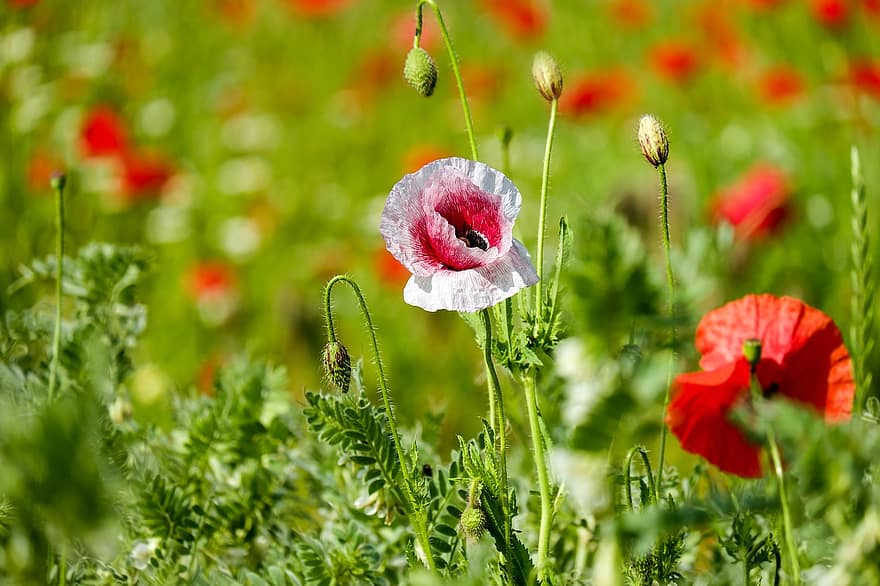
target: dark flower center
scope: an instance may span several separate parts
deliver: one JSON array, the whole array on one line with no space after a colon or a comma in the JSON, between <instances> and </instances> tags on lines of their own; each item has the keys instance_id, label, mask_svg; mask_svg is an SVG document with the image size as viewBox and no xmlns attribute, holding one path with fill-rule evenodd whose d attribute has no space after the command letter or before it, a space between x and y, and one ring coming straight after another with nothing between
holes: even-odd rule
<instances>
[{"instance_id":1,"label":"dark flower center","mask_svg":"<svg viewBox=\"0 0 880 586\"><path fill-rule=\"evenodd\" d=\"M487 239L484 235L470 227L465 227L465 230L455 232L458 239L466 244L470 248L478 248L484 251L487 251L489 247L489 243Z\"/></svg>"},{"instance_id":2,"label":"dark flower center","mask_svg":"<svg viewBox=\"0 0 880 586\"><path fill-rule=\"evenodd\" d=\"M764 396L767 398L771 398L778 393L779 389L778 383L774 382L764 389Z\"/></svg>"}]
</instances>

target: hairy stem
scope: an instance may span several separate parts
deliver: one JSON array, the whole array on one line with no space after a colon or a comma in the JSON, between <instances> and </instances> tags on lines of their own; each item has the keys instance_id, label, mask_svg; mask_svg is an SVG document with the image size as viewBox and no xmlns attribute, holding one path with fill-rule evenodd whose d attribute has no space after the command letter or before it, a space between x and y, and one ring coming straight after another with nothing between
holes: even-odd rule
<instances>
[{"instance_id":1,"label":"hairy stem","mask_svg":"<svg viewBox=\"0 0 880 586\"><path fill-rule=\"evenodd\" d=\"M422 30L422 8L426 3L433 9L440 27L442 37L450 57L451 65L457 85L466 125L471 152L473 160L479 160L478 152L472 119L458 64L458 60L444 20L439 8L434 0L419 0L417 7L417 21L414 46L419 46Z\"/></svg>"},{"instance_id":2,"label":"hairy stem","mask_svg":"<svg viewBox=\"0 0 880 586\"><path fill-rule=\"evenodd\" d=\"M537 399L537 372L534 368L530 368L523 378L526 401L535 462L538 477L541 507L541 514L538 547L537 569L539 582L544 582L547 576L550 533L552 518L552 506L550 490L550 484L545 447L545 443L539 419Z\"/></svg>"},{"instance_id":3,"label":"hairy stem","mask_svg":"<svg viewBox=\"0 0 880 586\"><path fill-rule=\"evenodd\" d=\"M336 337L332 321L331 295L333 287L338 283L345 283L352 289L356 296L371 339L371 344L378 375L380 390L388 421L389 429L401 467L405 496L408 502L410 520L425 555L424 563L430 570L435 571L435 563L430 546L427 529L427 524L423 508L416 502L413 490L413 481L409 464L402 447L393 411L377 340L376 333L366 301L359 287L355 281L346 275L336 275L327 284L324 297L327 320L328 335L331 341L335 341Z\"/></svg>"},{"instance_id":4,"label":"hairy stem","mask_svg":"<svg viewBox=\"0 0 880 586\"><path fill-rule=\"evenodd\" d=\"M662 487L662 482L664 471L667 434L667 427L665 421L670 395L670 390L675 361L674 345L676 336L674 320L675 287L671 259L671 251L668 210L668 185L665 168L665 164L657 165L661 194L661 223L668 291L668 312L671 322L670 329L671 353L666 382L662 414L657 481L654 492L659 500Z\"/></svg>"},{"instance_id":5,"label":"hairy stem","mask_svg":"<svg viewBox=\"0 0 880 586\"><path fill-rule=\"evenodd\" d=\"M56 284L55 319L52 349L52 359L50 365L48 389L48 401L53 399L57 383L57 375L60 353L62 305L64 241L64 200L63 196L65 181L63 176L53 178L53 187L57 194L56 221Z\"/></svg>"},{"instance_id":6,"label":"hairy stem","mask_svg":"<svg viewBox=\"0 0 880 586\"><path fill-rule=\"evenodd\" d=\"M547 197L549 188L550 162L555 131L558 100L554 99L551 103L551 108L548 126L542 172L539 212L538 234L536 256L536 271L539 279L535 286L535 318L534 335L537 336L543 317L543 304L542 289L544 250L544 241Z\"/></svg>"},{"instance_id":7,"label":"hairy stem","mask_svg":"<svg viewBox=\"0 0 880 586\"><path fill-rule=\"evenodd\" d=\"M646 470L647 482L649 489L649 502L657 502L657 495L655 488L653 473L647 451L643 446L635 446L629 450L626 460L625 476L626 488L625 486L627 500L630 510L634 511L634 505L632 493L631 471L632 465L632 460L637 452L642 459L643 463Z\"/></svg>"},{"instance_id":8,"label":"hairy stem","mask_svg":"<svg viewBox=\"0 0 880 586\"><path fill-rule=\"evenodd\" d=\"M797 554L797 547L794 539L790 511L784 477L784 473L778 447L772 427L768 427L768 446L774 473L778 481L780 501L782 509L783 523L783 531L792 574L792 583L796 586L801 584L799 564Z\"/></svg>"}]
</instances>

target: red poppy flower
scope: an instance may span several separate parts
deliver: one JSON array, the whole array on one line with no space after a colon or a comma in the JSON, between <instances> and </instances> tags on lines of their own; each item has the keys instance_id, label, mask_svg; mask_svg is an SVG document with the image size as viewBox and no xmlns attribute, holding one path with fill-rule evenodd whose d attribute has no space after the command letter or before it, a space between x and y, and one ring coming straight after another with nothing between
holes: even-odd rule
<instances>
[{"instance_id":1,"label":"red poppy flower","mask_svg":"<svg viewBox=\"0 0 880 586\"><path fill-rule=\"evenodd\" d=\"M120 183L120 193L125 200L132 201L149 198L157 195L168 180L172 177L174 170L170 162L161 155L155 153L141 152L130 152L123 155L122 161Z\"/></svg>"},{"instance_id":2,"label":"red poppy flower","mask_svg":"<svg viewBox=\"0 0 880 586\"><path fill-rule=\"evenodd\" d=\"M453 156L447 149L433 144L417 144L409 149L403 156L402 165L402 172L406 174L413 173L417 171L424 166L434 161Z\"/></svg>"},{"instance_id":3,"label":"red poppy flower","mask_svg":"<svg viewBox=\"0 0 880 586\"><path fill-rule=\"evenodd\" d=\"M651 5L644 0L614 0L610 5L611 14L614 20L623 27L633 29L639 29L650 23L653 18L653 11Z\"/></svg>"},{"instance_id":4,"label":"red poppy flower","mask_svg":"<svg viewBox=\"0 0 880 586\"><path fill-rule=\"evenodd\" d=\"M760 97L770 105L786 105L803 95L805 88L805 83L801 74L797 71L787 67L781 66L765 72L760 78L758 89Z\"/></svg>"},{"instance_id":5,"label":"red poppy flower","mask_svg":"<svg viewBox=\"0 0 880 586\"><path fill-rule=\"evenodd\" d=\"M747 57L747 49L741 38L731 12L719 10L715 3L699 6L695 15L697 30L701 31L702 42L711 58L736 71L740 70L743 63Z\"/></svg>"},{"instance_id":6,"label":"red poppy flower","mask_svg":"<svg viewBox=\"0 0 880 586\"><path fill-rule=\"evenodd\" d=\"M789 181L785 174L777 167L764 163L759 163L751 168L743 177L734 183L721 189L713 204L715 220L724 220L734 226L737 236L744 239L753 239L770 235L778 230L789 214L788 200L790 196Z\"/></svg>"},{"instance_id":7,"label":"red poppy flower","mask_svg":"<svg viewBox=\"0 0 880 586\"><path fill-rule=\"evenodd\" d=\"M232 269L227 265L218 261L205 261L191 268L185 278L185 288L193 300L201 302L207 302L228 296L234 291L236 280Z\"/></svg>"},{"instance_id":8,"label":"red poppy flower","mask_svg":"<svg viewBox=\"0 0 880 586\"><path fill-rule=\"evenodd\" d=\"M862 9L869 17L874 18L880 18L880 0L862 0Z\"/></svg>"},{"instance_id":9,"label":"red poppy flower","mask_svg":"<svg viewBox=\"0 0 880 586\"><path fill-rule=\"evenodd\" d=\"M838 28L846 25L849 20L850 14L850 8L848 0L812 0L811 6L814 17L823 25L830 28Z\"/></svg>"},{"instance_id":10,"label":"red poppy flower","mask_svg":"<svg viewBox=\"0 0 880 586\"><path fill-rule=\"evenodd\" d=\"M80 151L84 158L92 158L120 156L128 147L127 134L124 121L111 107L101 105L95 108L87 114L80 131Z\"/></svg>"},{"instance_id":11,"label":"red poppy flower","mask_svg":"<svg viewBox=\"0 0 880 586\"><path fill-rule=\"evenodd\" d=\"M677 40L669 40L655 46L650 50L649 59L657 74L670 81L681 84L690 80L698 71L700 64L696 49L690 44Z\"/></svg>"},{"instance_id":12,"label":"red poppy flower","mask_svg":"<svg viewBox=\"0 0 880 586\"><path fill-rule=\"evenodd\" d=\"M533 39L543 34L547 26L548 15L545 8L536 0L483 0L483 4L487 11L500 22L505 29L514 37L522 39Z\"/></svg>"},{"instance_id":13,"label":"red poppy flower","mask_svg":"<svg viewBox=\"0 0 880 586\"><path fill-rule=\"evenodd\" d=\"M859 61L851 64L849 71L849 80L851 84L856 90L864 92L876 98L880 99L880 62Z\"/></svg>"},{"instance_id":14,"label":"red poppy flower","mask_svg":"<svg viewBox=\"0 0 880 586\"><path fill-rule=\"evenodd\" d=\"M53 174L63 168L63 165L58 157L45 150L37 150L28 161L26 169L26 183L31 191L38 194L51 194L50 183Z\"/></svg>"},{"instance_id":15,"label":"red poppy flower","mask_svg":"<svg viewBox=\"0 0 880 586\"><path fill-rule=\"evenodd\" d=\"M570 81L566 80L566 86L560 99L559 109L563 113L574 116L582 116L603 111L620 104L626 100L633 94L634 84L630 77L624 70L597 72L575 76Z\"/></svg>"},{"instance_id":16,"label":"red poppy flower","mask_svg":"<svg viewBox=\"0 0 880 586\"><path fill-rule=\"evenodd\" d=\"M401 264L387 249L383 248L377 250L374 254L374 268L379 279L383 283L395 289L403 287L409 279L411 275L408 269Z\"/></svg>"},{"instance_id":17,"label":"red poppy flower","mask_svg":"<svg viewBox=\"0 0 880 586\"><path fill-rule=\"evenodd\" d=\"M701 371L679 375L674 382L675 394L669 406L665 420L686 451L700 455L723 470L744 477L761 477L760 447L750 442L740 428L730 421L730 414L738 403L748 403L750 396L750 365L743 356L743 343L749 339L759 339L763 348L756 372L757 379L766 397L779 395L813 408L829 422L849 420L855 390L850 358L839 330L830 317L796 299L763 294L747 296L710 312L703 317L696 331L696 346L701 355Z\"/></svg>"},{"instance_id":18,"label":"red poppy flower","mask_svg":"<svg viewBox=\"0 0 880 586\"><path fill-rule=\"evenodd\" d=\"M317 18L331 16L343 10L348 4L350 0L284 0L285 4L294 11L303 16Z\"/></svg>"}]
</instances>

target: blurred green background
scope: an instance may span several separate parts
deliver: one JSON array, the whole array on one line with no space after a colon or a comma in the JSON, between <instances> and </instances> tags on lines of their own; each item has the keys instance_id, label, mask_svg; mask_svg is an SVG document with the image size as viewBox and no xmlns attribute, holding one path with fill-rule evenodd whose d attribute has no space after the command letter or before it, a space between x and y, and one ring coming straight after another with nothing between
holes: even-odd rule
<instances>
[{"instance_id":1,"label":"blurred green background","mask_svg":"<svg viewBox=\"0 0 880 586\"><path fill-rule=\"evenodd\" d=\"M436 59L441 77L434 97L423 99L407 86L400 71L414 30L415 3L373 0L3 1L0 31L0 284L13 283L22 262L52 252L54 205L47 179L54 168L68 171L68 250L94 240L141 243L153 261L142 296L150 311L139 363L155 365L173 386L209 388L212 370L243 351L289 366L294 395L321 385L322 286L331 275L346 271L361 283L377 324L396 401L409 423L446 407L449 434L475 431L483 406L480 357L466 324L454 314L429 314L403 303L401 291L407 275L386 252L377 225L386 194L403 175L440 156L468 156L464 125L448 57L432 14L427 13L423 45ZM639 153L635 132L640 114L651 111L664 121L670 136L671 228L687 332L703 311L742 294L762 291L799 296L844 324L849 321L850 146L859 146L874 219L880 183L880 4L875 0L597 1L482 0L440 3L459 55L484 162L502 167L501 133L512 130L509 173L525 196L516 234L534 252L538 191L548 109L529 77L534 52L548 49L563 66L565 86L555 146L549 219L568 214L573 220L576 263L594 263L569 289L584 301L570 305L572 332L593 342L594 354L615 356L632 328L627 308L663 303L662 292L662 265L656 206L656 175ZM611 274L623 265L612 259L608 274L596 269L608 243L578 224L615 210L638 236L627 262L646 264L648 287L635 288ZM343 294L336 299L340 332L354 357L368 353L355 303ZM29 306L33 292L11 293L0 287L0 310ZM739 195L726 217L736 229L720 226L724 201ZM680 342L688 368L693 367L690 332ZM663 367L648 394L662 397Z\"/></svg>"}]
</instances>

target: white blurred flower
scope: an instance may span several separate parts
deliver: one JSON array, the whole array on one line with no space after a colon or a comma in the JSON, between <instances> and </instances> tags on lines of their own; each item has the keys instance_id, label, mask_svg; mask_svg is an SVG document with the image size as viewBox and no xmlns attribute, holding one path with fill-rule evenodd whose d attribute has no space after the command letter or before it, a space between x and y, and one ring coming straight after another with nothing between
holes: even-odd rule
<instances>
[{"instance_id":1,"label":"white blurred flower","mask_svg":"<svg viewBox=\"0 0 880 586\"><path fill-rule=\"evenodd\" d=\"M130 556L133 566L139 570L143 570L148 567L150 559L153 557L161 542L159 538L154 537L144 541L137 541L132 549Z\"/></svg>"},{"instance_id":2,"label":"white blurred flower","mask_svg":"<svg viewBox=\"0 0 880 586\"><path fill-rule=\"evenodd\" d=\"M249 256L259 248L261 241L261 236L258 224L252 218L242 217L235 217L227 220L220 226L220 243L223 249L232 257L241 260Z\"/></svg>"},{"instance_id":3,"label":"white blurred flower","mask_svg":"<svg viewBox=\"0 0 880 586\"><path fill-rule=\"evenodd\" d=\"M171 129L174 123L176 116L176 112L173 104L170 100L163 98L150 101L140 110L139 125L144 134L153 137L159 137L168 133Z\"/></svg>"},{"instance_id":4,"label":"white blurred flower","mask_svg":"<svg viewBox=\"0 0 880 586\"><path fill-rule=\"evenodd\" d=\"M551 467L557 479L564 485L572 503L578 511L585 515L607 506L610 500L608 492L608 466L606 458L596 456L583 452L554 447L550 454Z\"/></svg>"},{"instance_id":5,"label":"white blurred flower","mask_svg":"<svg viewBox=\"0 0 880 586\"><path fill-rule=\"evenodd\" d=\"M274 148L280 140L279 131L279 122L273 117L269 115L242 114L229 119L224 125L222 131L222 140L225 146L231 150L238 151L251 151L268 150Z\"/></svg>"},{"instance_id":6,"label":"white blurred flower","mask_svg":"<svg viewBox=\"0 0 880 586\"><path fill-rule=\"evenodd\" d=\"M570 426L575 426L583 422L591 410L601 398L617 373L617 362L610 362L598 365L588 353L582 341L576 338L569 338L559 344L556 354L556 372L565 382L565 404L562 411L563 420Z\"/></svg>"},{"instance_id":7,"label":"white blurred flower","mask_svg":"<svg viewBox=\"0 0 880 586\"><path fill-rule=\"evenodd\" d=\"M271 168L266 160L260 157L252 156L229 159L220 166L217 176L217 186L221 193L228 195L239 195L256 192L268 187L272 178Z\"/></svg>"},{"instance_id":8,"label":"white blurred flower","mask_svg":"<svg viewBox=\"0 0 880 586\"><path fill-rule=\"evenodd\" d=\"M187 208L180 206L166 206L162 205L150 211L146 220L146 234L149 241L155 244L165 244L179 242L186 239L190 234L191 230L189 212Z\"/></svg>"},{"instance_id":9,"label":"white blurred flower","mask_svg":"<svg viewBox=\"0 0 880 586\"><path fill-rule=\"evenodd\" d=\"M29 57L34 46L35 36L33 29L27 28L20 28L22 29L13 30L4 35L0 36L0 67L11 64L23 61Z\"/></svg>"}]
</instances>

